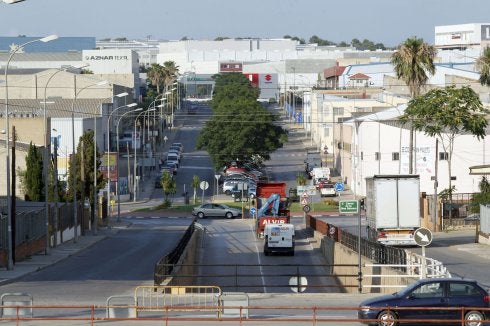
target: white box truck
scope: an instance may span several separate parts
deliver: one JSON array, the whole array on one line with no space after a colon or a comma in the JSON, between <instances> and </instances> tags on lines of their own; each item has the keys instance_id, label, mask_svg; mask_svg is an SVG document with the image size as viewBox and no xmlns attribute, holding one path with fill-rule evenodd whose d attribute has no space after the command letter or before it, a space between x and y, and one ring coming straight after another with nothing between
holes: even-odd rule
<instances>
[{"instance_id":1,"label":"white box truck","mask_svg":"<svg viewBox=\"0 0 490 326\"><path fill-rule=\"evenodd\" d=\"M365 202L368 227L368 239L387 245L396 246L407 246L416 245L414 238L414 231L420 227L420 180L418 175L374 175L376 176L366 178L366 197Z\"/></svg>"},{"instance_id":2,"label":"white box truck","mask_svg":"<svg viewBox=\"0 0 490 326\"><path fill-rule=\"evenodd\" d=\"M274 252L286 253L294 257L295 235L295 230L293 224L266 224L264 230L264 254L267 256Z\"/></svg>"}]
</instances>

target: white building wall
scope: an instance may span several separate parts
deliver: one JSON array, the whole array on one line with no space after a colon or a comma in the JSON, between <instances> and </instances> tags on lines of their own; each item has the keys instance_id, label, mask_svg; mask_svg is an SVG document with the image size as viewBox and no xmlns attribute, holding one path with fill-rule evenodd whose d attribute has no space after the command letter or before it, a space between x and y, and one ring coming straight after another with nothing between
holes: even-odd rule
<instances>
[{"instance_id":1,"label":"white building wall","mask_svg":"<svg viewBox=\"0 0 490 326\"><path fill-rule=\"evenodd\" d=\"M356 141L359 152L359 160L361 151L363 159L359 161L357 179L357 185L356 194L366 196L364 178L377 174L408 174L408 156L409 130L396 127L373 121L360 123L358 134ZM490 146L487 139L479 141L474 137L467 134L456 137L452 162L452 176L457 177L452 183L458 193L470 193L479 191L478 186L481 177L469 175L469 166L487 164L490 159ZM415 155L416 165L414 174L420 174L421 186L421 192L434 193L434 183L431 177L435 175L435 160L437 153L435 153L435 138L429 137L417 131L415 146L416 151ZM439 192L449 187L447 161L439 161L438 170ZM401 151L399 162L392 159L392 153ZM381 161L376 161L374 153L379 151L381 155ZM442 145L439 141L439 152L444 152Z\"/></svg>"},{"instance_id":2,"label":"white building wall","mask_svg":"<svg viewBox=\"0 0 490 326\"><path fill-rule=\"evenodd\" d=\"M481 36L481 28L482 24L460 24L458 25L435 26L435 46L438 47L448 46L471 45L480 45L482 39Z\"/></svg>"}]
</instances>

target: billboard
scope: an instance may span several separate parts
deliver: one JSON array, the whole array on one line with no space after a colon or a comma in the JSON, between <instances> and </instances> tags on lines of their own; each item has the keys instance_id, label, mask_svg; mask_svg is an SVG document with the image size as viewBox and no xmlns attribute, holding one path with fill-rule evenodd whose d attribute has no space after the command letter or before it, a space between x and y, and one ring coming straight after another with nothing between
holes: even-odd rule
<instances>
[{"instance_id":1,"label":"billboard","mask_svg":"<svg viewBox=\"0 0 490 326\"><path fill-rule=\"evenodd\" d=\"M117 161L118 157L117 152L107 153L106 151L103 156L100 168L99 168L103 175L106 180L108 176L108 170L109 172L110 179L112 182L116 182L118 177L117 165ZM108 160L107 154L108 156L109 154L109 167L107 166Z\"/></svg>"}]
</instances>

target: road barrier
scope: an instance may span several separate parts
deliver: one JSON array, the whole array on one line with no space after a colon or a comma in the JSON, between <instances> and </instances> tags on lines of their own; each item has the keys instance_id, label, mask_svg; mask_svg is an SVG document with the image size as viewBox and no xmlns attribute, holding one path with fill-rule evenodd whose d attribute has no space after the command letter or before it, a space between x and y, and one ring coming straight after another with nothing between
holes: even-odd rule
<instances>
[{"instance_id":1,"label":"road barrier","mask_svg":"<svg viewBox=\"0 0 490 326\"><path fill-rule=\"evenodd\" d=\"M183 311L187 311L188 306L193 308L188 311L198 311L215 313L219 315L221 311L220 302L220 298L222 294L221 288L216 286L139 286L135 288L134 299L136 303L136 316L140 317L142 312L164 312Z\"/></svg>"},{"instance_id":2,"label":"road barrier","mask_svg":"<svg viewBox=\"0 0 490 326\"><path fill-rule=\"evenodd\" d=\"M0 298L2 309L0 309L0 317L25 316L33 317L33 308L32 310L33 302L33 298L31 294L27 293L4 293Z\"/></svg>"}]
</instances>

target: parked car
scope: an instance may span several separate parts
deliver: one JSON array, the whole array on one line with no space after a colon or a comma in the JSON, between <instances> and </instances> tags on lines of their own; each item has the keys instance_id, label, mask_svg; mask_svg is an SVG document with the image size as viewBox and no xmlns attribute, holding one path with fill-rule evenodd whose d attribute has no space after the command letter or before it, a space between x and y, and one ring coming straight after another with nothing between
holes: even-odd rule
<instances>
[{"instance_id":1,"label":"parked car","mask_svg":"<svg viewBox=\"0 0 490 326\"><path fill-rule=\"evenodd\" d=\"M168 166L172 165L170 164L175 164L175 165L178 169L179 165L179 158L177 154L171 152L167 154L167 158L166 161Z\"/></svg>"},{"instance_id":2,"label":"parked car","mask_svg":"<svg viewBox=\"0 0 490 326\"><path fill-rule=\"evenodd\" d=\"M171 147L174 146L180 147L179 148L182 153L184 151L184 147L183 147L182 143L181 143L176 142L172 143Z\"/></svg>"},{"instance_id":3,"label":"parked car","mask_svg":"<svg viewBox=\"0 0 490 326\"><path fill-rule=\"evenodd\" d=\"M416 325L428 325L427 321L421 324L420 319L431 319L460 320L464 311L465 326L482 326L485 319L489 317L489 310L483 310L489 308L489 293L475 281L464 279L446 278L420 280L395 293L369 299L360 303L358 314L359 319L378 319L378 322L365 321L366 324L389 326L397 325L397 320L405 320L416 319L420 321ZM467 308L450 310L440 308ZM410 309L399 309L401 308L412 308Z\"/></svg>"},{"instance_id":4,"label":"parked car","mask_svg":"<svg viewBox=\"0 0 490 326\"><path fill-rule=\"evenodd\" d=\"M480 220L480 214L478 213L474 213L469 215L464 218L465 221L475 221Z\"/></svg>"},{"instance_id":5,"label":"parked car","mask_svg":"<svg viewBox=\"0 0 490 326\"><path fill-rule=\"evenodd\" d=\"M224 217L230 219L242 216L242 213L240 209L233 208L224 204L208 203L193 208L192 215L196 216L199 218L205 218L208 216L220 217Z\"/></svg>"}]
</instances>

